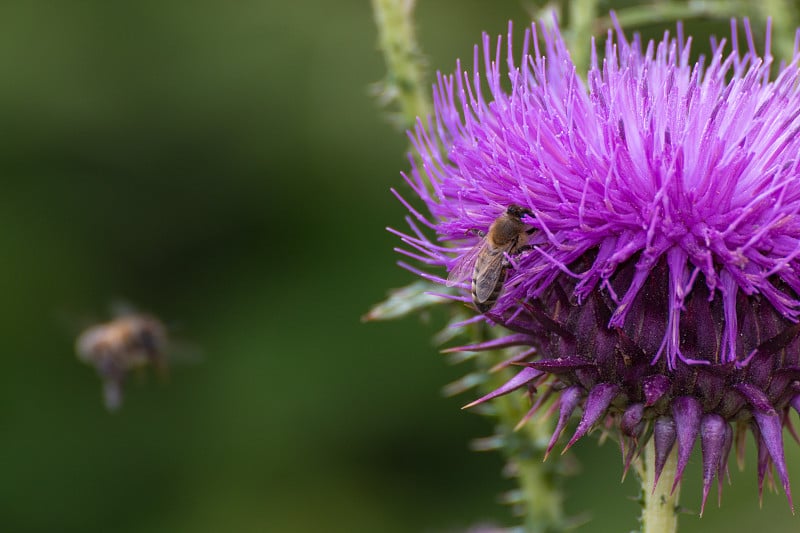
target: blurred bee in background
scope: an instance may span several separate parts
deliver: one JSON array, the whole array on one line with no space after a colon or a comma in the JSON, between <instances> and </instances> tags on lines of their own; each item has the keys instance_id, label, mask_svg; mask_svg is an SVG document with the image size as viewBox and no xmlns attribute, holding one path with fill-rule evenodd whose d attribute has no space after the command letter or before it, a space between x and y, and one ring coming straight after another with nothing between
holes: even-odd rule
<instances>
[{"instance_id":1,"label":"blurred bee in background","mask_svg":"<svg viewBox=\"0 0 800 533\"><path fill-rule=\"evenodd\" d=\"M168 344L167 330L163 323L155 316L127 311L121 314L111 321L89 327L76 340L76 352L80 360L94 367L102 380L105 405L109 411L115 411L121 406L123 384L129 372L152 367L162 376L166 376L168 372L166 353Z\"/></svg>"},{"instance_id":2,"label":"blurred bee in background","mask_svg":"<svg viewBox=\"0 0 800 533\"><path fill-rule=\"evenodd\" d=\"M536 230L527 228L522 219L524 215L533 216L531 211L513 203L507 207L506 211L494 220L487 233L475 232L484 239L461 258L448 275L447 286L453 286L467 279L471 275L471 293L473 302L479 313L487 313L495 304L502 290L510 263L508 257L517 255L531 248L527 243L529 234Z\"/></svg>"}]
</instances>

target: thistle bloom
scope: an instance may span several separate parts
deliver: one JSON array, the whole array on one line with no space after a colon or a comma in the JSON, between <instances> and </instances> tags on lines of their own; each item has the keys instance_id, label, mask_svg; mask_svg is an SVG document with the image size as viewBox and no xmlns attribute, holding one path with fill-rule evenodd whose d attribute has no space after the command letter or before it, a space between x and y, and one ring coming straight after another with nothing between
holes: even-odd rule
<instances>
[{"instance_id":1,"label":"thistle bloom","mask_svg":"<svg viewBox=\"0 0 800 533\"><path fill-rule=\"evenodd\" d=\"M774 469L792 506L782 435L791 408L800 410L800 89L799 54L772 79L769 36L760 57L748 24L745 20L746 47L740 47L733 21L730 45L712 40L710 58L690 63L690 39L666 34L659 43L627 39L619 25L608 34L602 61L594 50L586 83L578 75L558 30L532 25L525 34L521 61L515 63L511 34L493 48L487 35L475 50L474 74L439 75L434 90L435 117L427 124L420 121L410 136L419 162L405 178L431 215L425 216L400 197L411 212L408 235L397 232L411 249L402 252L427 265L453 270L477 246L492 222L514 203L531 212L522 220L532 231L525 251L507 256L502 292L493 308L480 318L511 331L489 342L453 349L476 350L520 346L512 361L522 368L510 382L475 403L522 388L539 395L531 413L554 397L559 418L547 453L553 448L574 412L582 415L567 448L596 426L619 429L626 466L649 439L653 438L657 477L673 447L678 446L677 487L692 450L699 440L703 466L703 506L714 478L722 480L733 444L741 455L747 431L752 431L758 450L759 493ZM455 298L470 304L466 282ZM436 233L438 241L430 240L420 223ZM443 280L405 264L428 279ZM481 50L485 78L479 74Z\"/></svg>"}]
</instances>

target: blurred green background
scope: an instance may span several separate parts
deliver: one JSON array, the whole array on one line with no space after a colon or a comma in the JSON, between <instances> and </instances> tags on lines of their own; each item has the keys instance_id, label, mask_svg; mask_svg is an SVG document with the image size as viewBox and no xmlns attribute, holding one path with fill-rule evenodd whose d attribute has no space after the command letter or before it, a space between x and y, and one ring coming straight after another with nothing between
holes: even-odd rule
<instances>
[{"instance_id":1,"label":"blurred green background","mask_svg":"<svg viewBox=\"0 0 800 533\"><path fill-rule=\"evenodd\" d=\"M395 266L394 239L383 227L402 226L404 211L388 192L406 166L406 138L387 123L368 89L385 74L367 1L122 1L4 1L0 5L0 106L2 181L0 236L5 258L0 266L4 359L0 380L0 530L12 532L457 531L479 522L514 523L496 497L513 484L501 477L501 458L469 452L468 440L491 433L488 421L458 409L468 398L444 399L439 388L467 370L448 366L429 341L438 324L409 320L361 325L359 317L390 288L407 284L413 276ZM168 384L152 379L129 382L122 411L112 416L103 409L98 377L74 358L72 341L82 325L108 317L109 304L123 298L173 324L176 337L194 347L199 361L175 366ZM503 34L510 18L522 27L529 14L519 1L422 0L417 11L419 37L433 70L451 70L457 57L469 58L482 30ZM583 531L629 531L637 526L636 483L620 484L621 462L616 445L585 438L575 449L583 473L567 482L567 509L588 515ZM798 531L783 496L766 494L763 509L758 508L752 449L745 473L733 471L734 485L725 488L723 508L684 516L681 531L740 531L767 525L769 531ZM694 511L699 507L700 473L696 459L688 472L682 502ZM789 463L795 485L800 492L800 452L789 444Z\"/></svg>"}]
</instances>

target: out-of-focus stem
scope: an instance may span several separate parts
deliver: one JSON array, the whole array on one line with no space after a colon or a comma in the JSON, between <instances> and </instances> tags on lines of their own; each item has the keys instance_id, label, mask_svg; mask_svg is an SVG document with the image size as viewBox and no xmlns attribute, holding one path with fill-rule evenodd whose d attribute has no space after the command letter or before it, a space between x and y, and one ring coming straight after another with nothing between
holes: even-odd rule
<instances>
[{"instance_id":1,"label":"out-of-focus stem","mask_svg":"<svg viewBox=\"0 0 800 533\"><path fill-rule=\"evenodd\" d=\"M597 12L597 0L570 0L569 25L567 32L568 40L566 44L578 74L584 77L589 68L590 48L590 38L596 18Z\"/></svg>"},{"instance_id":2,"label":"out-of-focus stem","mask_svg":"<svg viewBox=\"0 0 800 533\"><path fill-rule=\"evenodd\" d=\"M686 2L667 2L651 3L623 8L616 10L616 15L622 27L630 28L650 24L664 23L670 21L686 20L698 17L710 17L724 20L731 17L740 17L752 11L752 3L747 0L690 0ZM595 35L601 35L612 26L610 17L606 16L596 19Z\"/></svg>"},{"instance_id":3,"label":"out-of-focus stem","mask_svg":"<svg viewBox=\"0 0 800 533\"><path fill-rule=\"evenodd\" d=\"M424 83L424 61L416 40L413 21L414 0L371 0L373 11L379 34L379 46L383 54L387 69L387 74L380 96L384 103L396 105L398 109L400 126L407 128L412 127L418 117L425 117L430 114L431 104L429 98L430 91Z\"/></svg>"},{"instance_id":4,"label":"out-of-focus stem","mask_svg":"<svg viewBox=\"0 0 800 533\"><path fill-rule=\"evenodd\" d=\"M526 526L528 531L539 532L563 531L565 518L563 508L563 495L554 478L554 468L543 463L543 451L553 430L552 423L532 423L525 426L525 434L531 443L540 443L533 456L516 458L519 470L517 475L523 495L526 511ZM559 461L561 457L553 457L552 461Z\"/></svg>"},{"instance_id":5,"label":"out-of-focus stem","mask_svg":"<svg viewBox=\"0 0 800 533\"><path fill-rule=\"evenodd\" d=\"M636 469L641 481L642 488L643 508L641 517L642 533L676 533L678 524L678 502L680 486L670 493L675 478L677 465L677 447L675 446L668 457L657 485L653 491L655 476L655 456L654 439L651 438L645 447L642 457L636 462Z\"/></svg>"},{"instance_id":6,"label":"out-of-focus stem","mask_svg":"<svg viewBox=\"0 0 800 533\"><path fill-rule=\"evenodd\" d=\"M530 407L525 396L517 393L498 398L493 401L498 422L497 435L504 444L503 451L511 466L519 485L518 495L514 503L524 509L525 517L525 531L531 533L550 533L561 532L566 529L566 521L563 508L563 495L561 489L560 456L552 457L543 463L544 453L553 430L553 420L549 417L542 420L532 419L515 433L514 428ZM486 392L492 390L511 376L514 372L506 371L493 376L483 387ZM501 351L484 354L488 357L478 364L495 364L501 360L506 360L512 355Z\"/></svg>"},{"instance_id":7,"label":"out-of-focus stem","mask_svg":"<svg viewBox=\"0 0 800 533\"><path fill-rule=\"evenodd\" d=\"M786 0L762 0L759 2L754 3L754 8L760 11L762 22L765 23L767 18L771 18L772 22L772 42L773 52L779 60L791 61L794 49L795 32L798 25L797 14L797 10L793 2Z\"/></svg>"}]
</instances>

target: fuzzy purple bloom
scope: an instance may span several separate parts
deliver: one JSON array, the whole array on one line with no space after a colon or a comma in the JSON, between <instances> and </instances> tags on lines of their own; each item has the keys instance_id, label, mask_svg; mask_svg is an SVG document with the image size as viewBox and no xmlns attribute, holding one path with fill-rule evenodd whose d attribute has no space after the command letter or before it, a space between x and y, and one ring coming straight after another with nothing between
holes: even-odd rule
<instances>
[{"instance_id":1,"label":"fuzzy purple bloom","mask_svg":"<svg viewBox=\"0 0 800 533\"><path fill-rule=\"evenodd\" d=\"M729 53L724 40L712 43L711 58L690 64L690 41L681 34L643 45L637 35L629 41L619 26L608 35L602 62L594 50L586 83L578 75L559 32L532 25L525 34L521 62L515 63L511 33L494 48L485 34L482 48L485 77L479 75L481 48L476 46L472 76L457 63L456 76L439 75L434 90L435 118L428 125L420 121L410 136L421 165L404 178L432 216L426 217L396 193L411 212L409 234L395 232L415 251L400 251L429 266L455 269L484 241L474 233L483 232L513 204L532 212L521 220L532 230L526 250L505 257L501 294L485 318L514 332L505 338L464 350L523 345L529 351L514 361L527 367L507 384L474 404L525 386L558 393L559 420L550 450L578 407L583 413L567 448L598 424L615 422L628 449L626 469L636 449L653 437L659 473L673 445L679 456L677 484L698 439L703 453L704 504L714 477L725 476L735 428L737 448L749 427L759 447L759 488L772 465L791 503L782 436L791 407L800 409L800 79L799 54L772 79L769 36L761 57L745 20L746 49L739 46L734 21ZM434 243L415 220L438 235ZM443 279L404 265L428 279ZM466 293L452 298L470 303Z\"/></svg>"}]
</instances>

